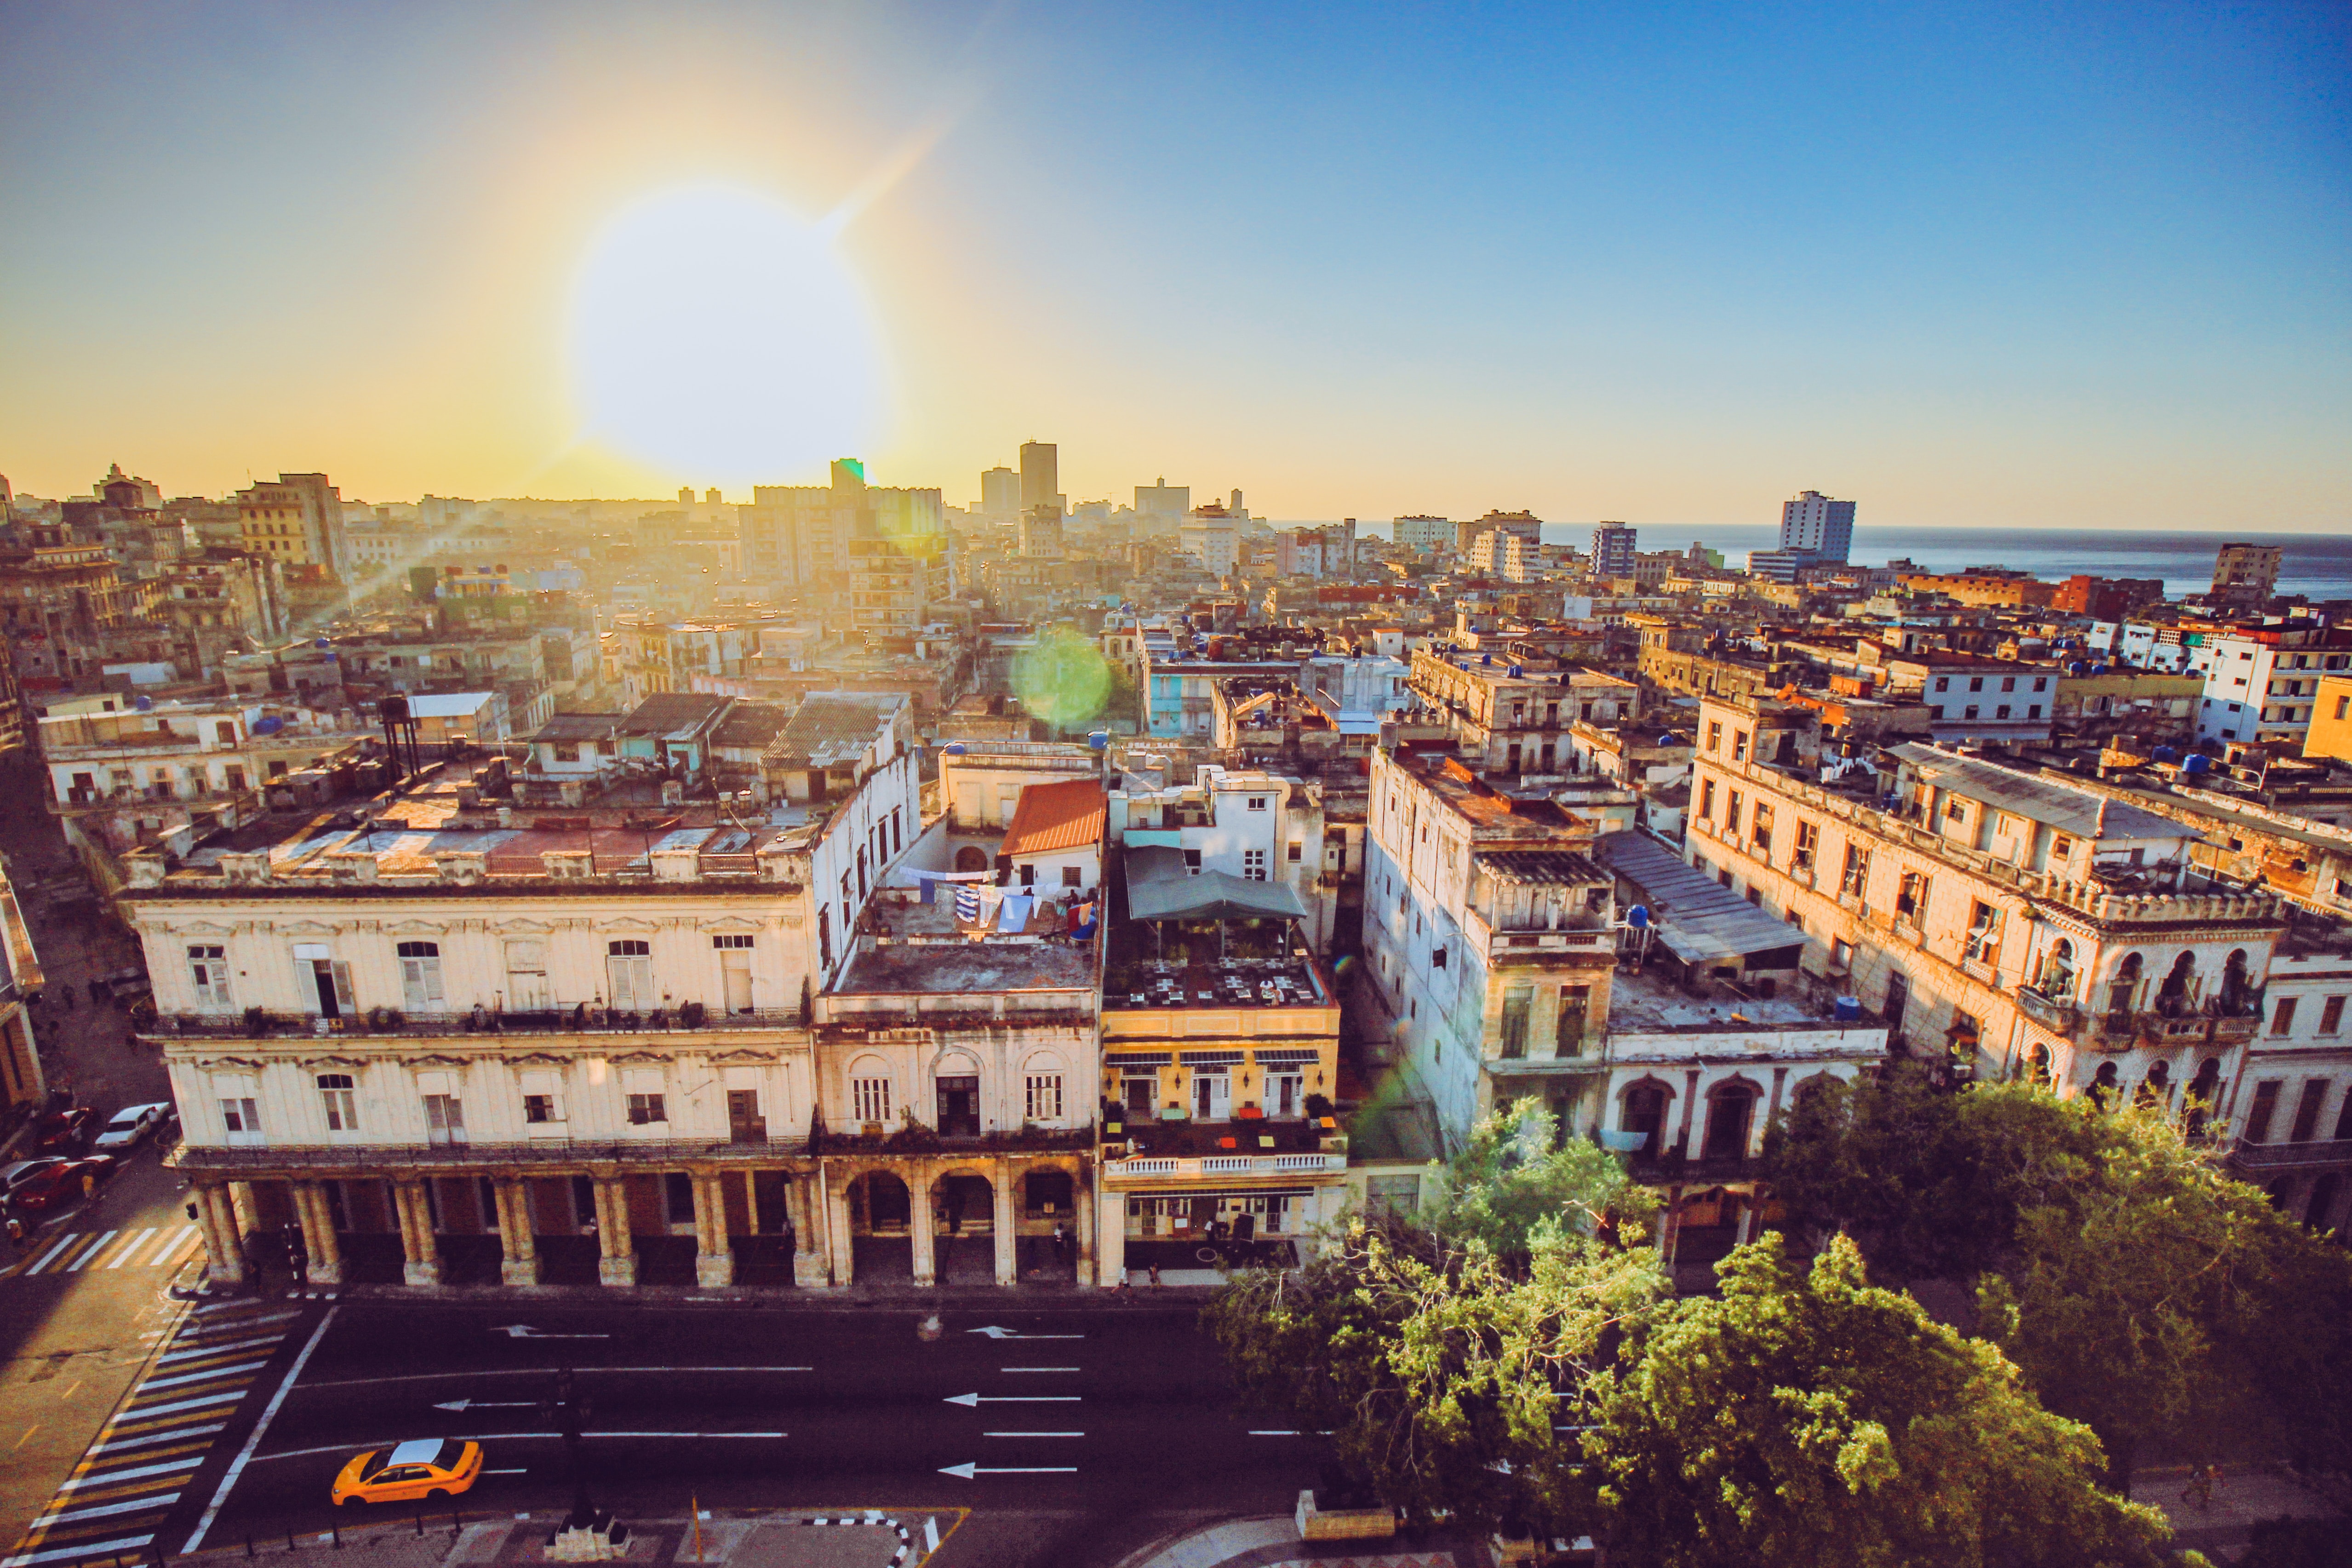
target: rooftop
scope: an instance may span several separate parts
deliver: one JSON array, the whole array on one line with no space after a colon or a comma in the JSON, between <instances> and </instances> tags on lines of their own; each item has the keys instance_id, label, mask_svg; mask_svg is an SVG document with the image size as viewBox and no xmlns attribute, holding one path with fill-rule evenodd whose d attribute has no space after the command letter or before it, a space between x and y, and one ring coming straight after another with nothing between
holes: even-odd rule
<instances>
[{"instance_id":1,"label":"rooftop","mask_svg":"<svg viewBox=\"0 0 2352 1568\"><path fill-rule=\"evenodd\" d=\"M2175 839L2196 837L2194 830L2168 817L2045 777L2024 773L1992 763L1959 756L1931 745L1914 742L1889 747L1889 753L1907 764L1920 780L1968 798L1979 800L2077 837L2091 839Z\"/></svg>"},{"instance_id":2,"label":"rooftop","mask_svg":"<svg viewBox=\"0 0 2352 1568\"><path fill-rule=\"evenodd\" d=\"M1102 840L1107 813L1106 796L1100 783L1091 777L1028 784L1022 790L1013 817L1006 830L1000 853L1007 857L1023 857L1098 846Z\"/></svg>"}]
</instances>

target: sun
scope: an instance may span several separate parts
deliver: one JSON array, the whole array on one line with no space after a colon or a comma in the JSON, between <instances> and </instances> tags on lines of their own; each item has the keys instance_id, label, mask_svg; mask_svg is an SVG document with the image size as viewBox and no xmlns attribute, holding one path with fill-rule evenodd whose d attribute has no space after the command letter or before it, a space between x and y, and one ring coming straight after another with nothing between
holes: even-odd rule
<instances>
[{"instance_id":1,"label":"sun","mask_svg":"<svg viewBox=\"0 0 2352 1568\"><path fill-rule=\"evenodd\" d=\"M886 398L879 338L865 294L827 230L755 192L727 185L695 185L646 196L615 214L597 234L581 264L571 300L569 335L572 385L583 416L583 437L696 483L778 483L827 458L867 449L880 432Z\"/></svg>"}]
</instances>

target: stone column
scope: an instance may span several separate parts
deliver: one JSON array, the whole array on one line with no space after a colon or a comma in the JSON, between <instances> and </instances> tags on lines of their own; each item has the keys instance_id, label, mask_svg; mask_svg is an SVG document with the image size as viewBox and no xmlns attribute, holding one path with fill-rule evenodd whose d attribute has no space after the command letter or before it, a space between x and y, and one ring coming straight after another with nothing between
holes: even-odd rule
<instances>
[{"instance_id":1,"label":"stone column","mask_svg":"<svg viewBox=\"0 0 2352 1568\"><path fill-rule=\"evenodd\" d=\"M1014 1176L1009 1160L998 1160L992 1184L995 1283L1005 1287L1018 1282L1017 1222L1019 1207L1013 1197Z\"/></svg>"},{"instance_id":2,"label":"stone column","mask_svg":"<svg viewBox=\"0 0 2352 1568\"><path fill-rule=\"evenodd\" d=\"M625 1177L594 1177L601 1255L599 1264L599 1282L609 1287L635 1287L637 1270L625 1187Z\"/></svg>"},{"instance_id":3,"label":"stone column","mask_svg":"<svg viewBox=\"0 0 2352 1568\"><path fill-rule=\"evenodd\" d=\"M698 1253L696 1266L698 1288L724 1289L732 1286L735 1261L729 1241L722 1174L698 1173L690 1176L694 1202Z\"/></svg>"},{"instance_id":4,"label":"stone column","mask_svg":"<svg viewBox=\"0 0 2352 1568\"><path fill-rule=\"evenodd\" d=\"M404 1254L404 1280L407 1285L421 1287L437 1286L441 1281L441 1265L428 1198L423 1181L396 1182L394 1191Z\"/></svg>"},{"instance_id":5,"label":"stone column","mask_svg":"<svg viewBox=\"0 0 2352 1568\"><path fill-rule=\"evenodd\" d=\"M1073 1173L1073 1195L1075 1239L1076 1249L1075 1283L1080 1287L1097 1285L1096 1264L1096 1202L1091 1173L1082 1163Z\"/></svg>"},{"instance_id":6,"label":"stone column","mask_svg":"<svg viewBox=\"0 0 2352 1568\"><path fill-rule=\"evenodd\" d=\"M793 1233L794 1285L824 1283L825 1274L824 1221L814 1211L813 1175L795 1173L787 1179L787 1213Z\"/></svg>"},{"instance_id":7,"label":"stone column","mask_svg":"<svg viewBox=\"0 0 2352 1568\"><path fill-rule=\"evenodd\" d=\"M291 1184L293 1201L308 1258L307 1278L312 1285L333 1286L342 1284L342 1269L338 1239L333 1227L331 1208L323 1185L314 1182L299 1182Z\"/></svg>"},{"instance_id":8,"label":"stone column","mask_svg":"<svg viewBox=\"0 0 2352 1568\"><path fill-rule=\"evenodd\" d=\"M1105 1189L1097 1184L1093 1189L1088 1207L1097 1214L1097 1263L1096 1282L1104 1287L1116 1287L1124 1269L1126 1198L1123 1193Z\"/></svg>"},{"instance_id":9,"label":"stone column","mask_svg":"<svg viewBox=\"0 0 2352 1568\"><path fill-rule=\"evenodd\" d=\"M845 1288L853 1282L855 1272L850 1198L846 1184L839 1179L839 1173L827 1173L826 1197L829 1257L829 1283Z\"/></svg>"},{"instance_id":10,"label":"stone column","mask_svg":"<svg viewBox=\"0 0 2352 1568\"><path fill-rule=\"evenodd\" d=\"M207 1253L206 1281L209 1285L233 1287L243 1285L248 1276L234 1205L225 1186L206 1184L194 1188L198 1220Z\"/></svg>"},{"instance_id":11,"label":"stone column","mask_svg":"<svg viewBox=\"0 0 2352 1568\"><path fill-rule=\"evenodd\" d=\"M535 1286L541 1282L541 1267L536 1251L530 1193L527 1181L517 1178L496 1178L494 1187L502 1252L501 1279L507 1286Z\"/></svg>"},{"instance_id":12,"label":"stone column","mask_svg":"<svg viewBox=\"0 0 2352 1568\"><path fill-rule=\"evenodd\" d=\"M936 1215L932 1187L935 1178L930 1163L915 1159L899 1172L909 1188L909 1226L912 1276L915 1285L928 1287L938 1283Z\"/></svg>"}]
</instances>

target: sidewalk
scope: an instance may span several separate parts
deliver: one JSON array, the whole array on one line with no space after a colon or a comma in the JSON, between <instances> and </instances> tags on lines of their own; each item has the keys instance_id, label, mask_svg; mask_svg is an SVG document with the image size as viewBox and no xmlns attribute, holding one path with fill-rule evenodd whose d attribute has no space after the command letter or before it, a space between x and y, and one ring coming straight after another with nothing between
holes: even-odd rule
<instances>
[{"instance_id":1,"label":"sidewalk","mask_svg":"<svg viewBox=\"0 0 2352 1568\"><path fill-rule=\"evenodd\" d=\"M2327 1518L2336 1511L2326 1500L2284 1474L2261 1469L2225 1471L2222 1482L2214 1489L2210 1509L2200 1510L2193 1500L2184 1501L2181 1496L2189 1474L2184 1467L2167 1467L2137 1474L2132 1490L2133 1500L2160 1508L2175 1529L2174 1548L2235 1554L2250 1543L2252 1525L2273 1517Z\"/></svg>"},{"instance_id":2,"label":"sidewalk","mask_svg":"<svg viewBox=\"0 0 2352 1568\"><path fill-rule=\"evenodd\" d=\"M1469 1568L1485 1560L1451 1544L1423 1545L1400 1540L1304 1542L1291 1516L1272 1516L1224 1521L1151 1546L1124 1562L1118 1568Z\"/></svg>"},{"instance_id":3,"label":"sidewalk","mask_svg":"<svg viewBox=\"0 0 2352 1568\"><path fill-rule=\"evenodd\" d=\"M698 1539L688 1519L631 1521L625 1555L611 1560L645 1568L677 1568L699 1563L718 1568L917 1568L953 1533L965 1515L955 1509L895 1516L877 1509L822 1513L705 1510ZM380 1511L335 1536L306 1533L251 1542L252 1563L265 1568L499 1568L548 1563L546 1539L562 1523L560 1511L543 1510L537 1514L469 1520L461 1512L386 1520ZM248 1542L217 1542L189 1561L218 1568L247 1561Z\"/></svg>"}]
</instances>

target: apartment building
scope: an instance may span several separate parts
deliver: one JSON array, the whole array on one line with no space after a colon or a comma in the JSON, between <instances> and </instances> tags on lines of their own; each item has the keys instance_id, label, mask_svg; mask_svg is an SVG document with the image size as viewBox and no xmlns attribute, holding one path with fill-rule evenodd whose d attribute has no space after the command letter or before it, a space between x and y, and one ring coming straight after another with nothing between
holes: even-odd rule
<instances>
[{"instance_id":1,"label":"apartment building","mask_svg":"<svg viewBox=\"0 0 2352 1568\"><path fill-rule=\"evenodd\" d=\"M1579 722L1607 726L1640 718L1640 689L1633 682L1592 669L1546 660L1514 662L1511 654L1464 653L1446 644L1414 649L1407 687L1424 705L1444 714L1452 727L1455 749L1474 769L1508 773L1546 774L1568 770L1572 751L1570 731Z\"/></svg>"},{"instance_id":2,"label":"apartment building","mask_svg":"<svg viewBox=\"0 0 2352 1568\"><path fill-rule=\"evenodd\" d=\"M436 766L401 788L329 811L283 811L178 853L137 851L124 902L144 943L160 1016L151 1036L169 1067L186 1138L174 1160L194 1184L215 1279L243 1277L242 1235L255 1226L300 1226L317 1279L677 1282L848 1280L875 1226L879 1172L917 1193L974 1173L1009 1194L1031 1152L1082 1172L1090 1117L1024 1109L1017 1075L1047 1076L1033 1058L1008 1057L1023 1026L1047 1030L1071 1082L1091 1082L1093 960L1066 942L1033 963L1018 937L957 932L934 947L873 914L881 879L920 829L912 736L901 706L873 719L849 788L819 805L782 806L757 818L674 796L647 809L644 784L625 785L553 816L517 805L498 763L466 776ZM961 1089L981 1121L943 1130L933 1116L939 1064L972 1067ZM984 1275L1011 1279L1008 1227Z\"/></svg>"},{"instance_id":3,"label":"apartment building","mask_svg":"<svg viewBox=\"0 0 2352 1568\"><path fill-rule=\"evenodd\" d=\"M0 1124L11 1131L25 1120L47 1109L47 1090L27 1003L44 989L45 978L28 924L5 871L0 871L0 976L5 979L0 985Z\"/></svg>"},{"instance_id":4,"label":"apartment building","mask_svg":"<svg viewBox=\"0 0 2352 1568\"><path fill-rule=\"evenodd\" d=\"M2319 710L2319 682L2326 674L2352 668L2352 631L2333 630L2317 622L2290 622L2208 634L2188 654L2188 669L2203 679L2203 691L2198 705L2196 736L2201 742L2259 741L2283 742L2299 750Z\"/></svg>"},{"instance_id":5,"label":"apartment building","mask_svg":"<svg viewBox=\"0 0 2352 1568\"><path fill-rule=\"evenodd\" d=\"M1915 697L1927 705L1932 739L1940 742L2020 744L2048 742L2053 728L2059 672L2054 667L2022 663L1948 649L1924 649L1919 652L1889 657L1883 661L1889 695Z\"/></svg>"},{"instance_id":6,"label":"apartment building","mask_svg":"<svg viewBox=\"0 0 2352 1568\"><path fill-rule=\"evenodd\" d=\"M236 493L242 548L289 565L317 567L338 578L349 575L352 565L340 491L323 474L280 474L276 482L262 481Z\"/></svg>"},{"instance_id":7,"label":"apartment building","mask_svg":"<svg viewBox=\"0 0 2352 1568\"><path fill-rule=\"evenodd\" d=\"M2222 1084L2213 1103L2225 1110L2258 1021L2260 990L2284 920L2273 898L2207 889L2190 875L2194 828L2053 778L1921 743L1890 746L1874 769L1857 773L1820 748L1817 714L1790 704L1705 702L1686 857L1692 865L1804 934L1804 969L1877 1013L1915 1054L1949 1058L1961 1073L2034 1073L2068 1093L2109 1093L2150 1080Z\"/></svg>"}]
</instances>

